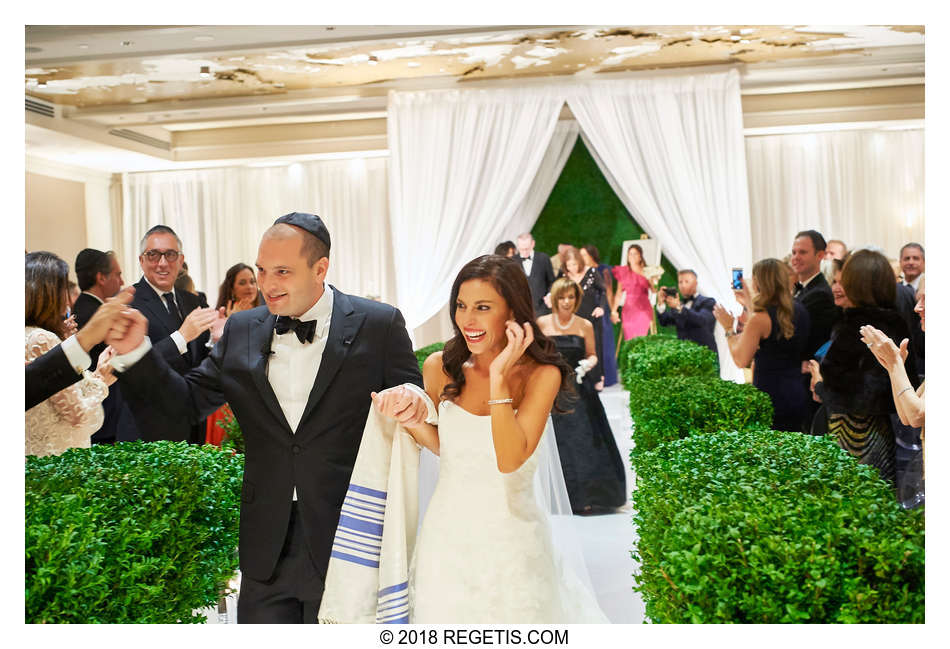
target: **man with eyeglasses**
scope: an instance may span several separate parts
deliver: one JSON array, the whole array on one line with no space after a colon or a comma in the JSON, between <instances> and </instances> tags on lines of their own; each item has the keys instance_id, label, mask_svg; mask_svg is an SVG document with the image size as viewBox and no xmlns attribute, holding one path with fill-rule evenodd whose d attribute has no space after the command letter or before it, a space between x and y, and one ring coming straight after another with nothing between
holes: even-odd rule
<instances>
[{"instance_id":1,"label":"man with eyeglasses","mask_svg":"<svg viewBox=\"0 0 950 649\"><path fill-rule=\"evenodd\" d=\"M198 297L188 292L176 290L174 285L185 259L180 239L170 227L158 224L147 231L141 242L139 261L143 272L143 278L134 285L136 290L131 306L144 314L148 320L148 336L156 350L178 374L183 375L207 357L209 350L206 345L210 338L209 330L216 317L215 308L200 308ZM204 444L205 426L196 424L192 427L187 441L197 444ZM140 439L138 431L126 430L120 433L123 439Z\"/></svg>"}]
</instances>

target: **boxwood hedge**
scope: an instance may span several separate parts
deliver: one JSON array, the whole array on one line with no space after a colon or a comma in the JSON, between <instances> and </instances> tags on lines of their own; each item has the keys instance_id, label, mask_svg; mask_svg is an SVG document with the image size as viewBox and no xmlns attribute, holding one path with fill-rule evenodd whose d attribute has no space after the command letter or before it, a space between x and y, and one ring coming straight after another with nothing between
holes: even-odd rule
<instances>
[{"instance_id":1,"label":"boxwood hedge","mask_svg":"<svg viewBox=\"0 0 950 649\"><path fill-rule=\"evenodd\" d=\"M902 511L889 484L881 480L873 468L859 464L831 439L761 430L696 435L661 445L637 458L637 489L633 495L640 544L632 556L642 564L635 589L642 593L648 617L655 622L678 623L746 622L751 623L806 622L917 623L924 622L924 531L922 511Z\"/></svg>"},{"instance_id":2,"label":"boxwood hedge","mask_svg":"<svg viewBox=\"0 0 950 649\"><path fill-rule=\"evenodd\" d=\"M621 382L624 388L630 391L634 383L639 380L655 379L674 375L707 377L711 379L718 379L717 354L704 346L691 342L664 335L657 335L635 339L625 349L626 358L621 374Z\"/></svg>"},{"instance_id":3,"label":"boxwood hedge","mask_svg":"<svg viewBox=\"0 0 950 649\"><path fill-rule=\"evenodd\" d=\"M631 381L629 389L630 412L634 423L633 439L635 444L632 455L654 448L662 443L697 433L711 433L723 430L753 428L767 428L772 422L773 406L768 395L747 384L738 384L716 378L693 376L672 376L663 378Z\"/></svg>"},{"instance_id":4,"label":"boxwood hedge","mask_svg":"<svg viewBox=\"0 0 950 649\"><path fill-rule=\"evenodd\" d=\"M221 588L237 569L238 514L244 458L211 446L198 447L181 442L130 442L113 445L97 445L87 449L71 449L58 456L26 457L25 502L26 591L25 616L27 623L147 623L204 622L204 618L192 617L192 611L216 603Z\"/></svg>"},{"instance_id":5,"label":"boxwood hedge","mask_svg":"<svg viewBox=\"0 0 950 649\"><path fill-rule=\"evenodd\" d=\"M424 361L428 356L437 351L440 351L444 348L445 342L438 342L423 347L414 351L421 371Z\"/></svg>"}]
</instances>

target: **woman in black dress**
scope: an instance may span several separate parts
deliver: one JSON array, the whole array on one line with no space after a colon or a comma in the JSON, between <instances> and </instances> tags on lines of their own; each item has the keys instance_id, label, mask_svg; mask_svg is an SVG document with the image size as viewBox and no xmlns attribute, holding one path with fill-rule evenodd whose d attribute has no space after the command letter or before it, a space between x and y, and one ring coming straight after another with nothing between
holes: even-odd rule
<instances>
[{"instance_id":1,"label":"woman in black dress","mask_svg":"<svg viewBox=\"0 0 950 649\"><path fill-rule=\"evenodd\" d=\"M591 372L597 390L603 389L603 363L599 360L604 358L603 341L603 323L605 312L603 306L606 302L606 289L602 278L595 267L587 266L579 250L571 245L564 253L564 263L557 277L566 277L579 286L583 296L577 306L576 315L586 319L594 326L595 346L598 362Z\"/></svg>"},{"instance_id":2,"label":"woman in black dress","mask_svg":"<svg viewBox=\"0 0 950 649\"><path fill-rule=\"evenodd\" d=\"M810 327L809 317L805 308L793 299L788 287L789 278L787 266L781 260L769 258L754 264L752 273L754 296L743 278L743 289L735 291L736 300L753 312L740 335L733 330L734 318L718 303L714 308L714 316L723 327L732 357L737 366L746 368L754 358L753 385L770 396L774 409L772 429L793 432L800 431L801 419L809 398L801 377L802 358Z\"/></svg>"},{"instance_id":3,"label":"woman in black dress","mask_svg":"<svg viewBox=\"0 0 950 649\"><path fill-rule=\"evenodd\" d=\"M553 313L539 317L537 323L540 330L553 341L569 365L575 369L578 398L569 404L571 410L564 413L551 412L558 450L572 509L576 513L588 513L611 510L624 504L627 498L624 466L604 409L594 385L595 380L590 371L597 362L594 341L594 327L589 321L574 314L584 295L579 287L569 279L563 277L556 280L550 289Z\"/></svg>"}]
</instances>

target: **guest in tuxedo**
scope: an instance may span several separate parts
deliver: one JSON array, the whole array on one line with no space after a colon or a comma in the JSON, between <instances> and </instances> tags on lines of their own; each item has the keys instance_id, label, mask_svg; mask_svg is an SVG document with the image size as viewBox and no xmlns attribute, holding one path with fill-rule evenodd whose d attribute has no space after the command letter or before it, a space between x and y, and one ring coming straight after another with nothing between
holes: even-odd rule
<instances>
[{"instance_id":1,"label":"guest in tuxedo","mask_svg":"<svg viewBox=\"0 0 950 649\"><path fill-rule=\"evenodd\" d=\"M924 248L918 243L911 242L906 244L901 248L900 255L900 263L903 276L902 283L912 287L916 293L919 283L919 279L925 268L925 257Z\"/></svg>"},{"instance_id":2,"label":"guest in tuxedo","mask_svg":"<svg viewBox=\"0 0 950 649\"><path fill-rule=\"evenodd\" d=\"M675 325L678 339L692 341L705 346L717 353L717 348L714 337L715 318L712 311L716 303L715 299L697 294L697 274L692 269L683 269L678 272L678 281L679 295L667 287L660 287L663 291L660 295L663 299L657 307L659 324L665 326Z\"/></svg>"},{"instance_id":3,"label":"guest in tuxedo","mask_svg":"<svg viewBox=\"0 0 950 649\"><path fill-rule=\"evenodd\" d=\"M550 308L545 304L545 299L549 294L550 287L556 277L549 257L544 253L535 251L535 241L530 233L523 233L517 237L517 245L520 256L519 260L527 276L531 293L536 316L551 313Z\"/></svg>"},{"instance_id":4,"label":"guest in tuxedo","mask_svg":"<svg viewBox=\"0 0 950 649\"><path fill-rule=\"evenodd\" d=\"M135 285L136 292L131 306L147 316L149 338L171 367L181 376L199 365L208 355L209 329L217 316L214 309L200 307L200 301L197 295L175 289L175 283L185 260L181 241L172 229L164 225L156 225L147 231L141 242L139 260L144 275ZM117 442L140 438L141 419L136 412L136 428L122 426L117 432ZM186 441L198 444L204 443L205 431L203 426L192 426Z\"/></svg>"},{"instance_id":5,"label":"guest in tuxedo","mask_svg":"<svg viewBox=\"0 0 950 649\"><path fill-rule=\"evenodd\" d=\"M281 217L263 235L257 258L258 281L267 306L233 313L208 359L182 377L143 338L146 323L142 319L122 337L109 340L119 354L113 362L135 408L155 401L166 418L196 423L227 401L244 433L246 445L240 524L239 556L242 575L238 607L238 623L316 623L333 538L374 393L398 400L397 420L410 426L434 418L434 408L422 388L422 378L401 313L392 306L343 293L324 283L329 265L330 234L320 218L312 214L294 213ZM176 428L159 425L142 429L147 439Z\"/></svg>"},{"instance_id":6,"label":"guest in tuxedo","mask_svg":"<svg viewBox=\"0 0 950 649\"><path fill-rule=\"evenodd\" d=\"M504 241L495 246L494 254L510 258L510 257L514 257L517 252L517 248L513 242L509 241Z\"/></svg>"},{"instance_id":7,"label":"guest in tuxedo","mask_svg":"<svg viewBox=\"0 0 950 649\"><path fill-rule=\"evenodd\" d=\"M795 285L794 299L804 306L809 313L810 331L805 346L802 360L802 381L806 392L810 391L811 375L809 362L822 345L828 340L839 313L835 306L831 288L824 276L820 272L820 262L825 255L826 243L822 235L814 230L807 230L798 233L793 243L790 263L798 279ZM814 416L820 405L809 398L802 416L801 431L810 433Z\"/></svg>"},{"instance_id":8,"label":"guest in tuxedo","mask_svg":"<svg viewBox=\"0 0 950 649\"><path fill-rule=\"evenodd\" d=\"M121 290L123 282L121 269L113 251L105 252L90 248L85 248L77 256L74 268L81 293L73 305L73 313L78 329L82 330L87 324L106 299L113 297ZM110 388L108 395L102 403L104 418L102 427L91 436L91 444L115 443L117 430L121 418L130 416L122 401L120 386L113 384ZM107 346L102 341L89 351L92 360L87 369L94 372L97 359ZM134 421L126 424L134 427Z\"/></svg>"}]
</instances>

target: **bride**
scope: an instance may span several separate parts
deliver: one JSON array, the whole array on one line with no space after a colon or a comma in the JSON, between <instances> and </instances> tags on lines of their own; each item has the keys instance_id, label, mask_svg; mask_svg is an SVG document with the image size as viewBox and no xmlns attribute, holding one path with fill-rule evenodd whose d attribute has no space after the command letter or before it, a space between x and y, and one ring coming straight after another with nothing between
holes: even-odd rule
<instances>
[{"instance_id":1,"label":"bride","mask_svg":"<svg viewBox=\"0 0 950 649\"><path fill-rule=\"evenodd\" d=\"M438 425L424 423L405 427L418 443L441 457L438 480L422 524L409 570L410 623L608 623L592 594L564 562L554 544L548 515L538 506L532 482L539 463L537 450L557 395L570 389L571 372L551 341L531 326L534 317L527 278L519 265L504 257L486 255L469 262L460 272L451 290L450 309L455 334L442 351L429 356L423 367L424 388L434 403L439 403ZM383 415L394 416L397 406L381 394L375 405Z\"/></svg>"}]
</instances>

